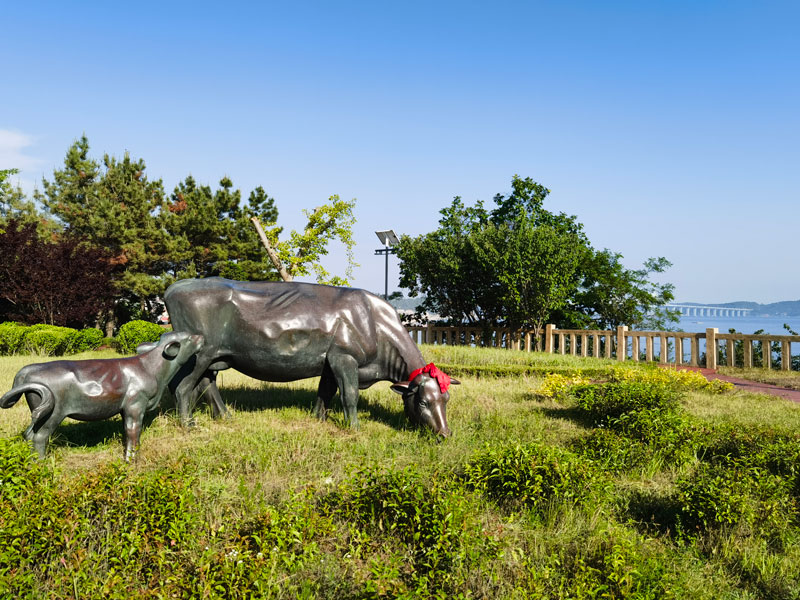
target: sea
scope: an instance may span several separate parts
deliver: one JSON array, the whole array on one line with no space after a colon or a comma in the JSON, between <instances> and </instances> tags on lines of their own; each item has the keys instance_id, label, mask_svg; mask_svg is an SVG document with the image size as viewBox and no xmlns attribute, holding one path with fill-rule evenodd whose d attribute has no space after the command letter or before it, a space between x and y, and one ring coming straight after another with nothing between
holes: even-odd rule
<instances>
[{"instance_id":1,"label":"sea","mask_svg":"<svg viewBox=\"0 0 800 600\"><path fill-rule=\"evenodd\" d=\"M774 335L791 335L782 325L788 324L790 328L800 333L800 316L757 316L749 315L741 317L687 316L682 316L676 328L686 332L704 332L708 328L717 328L720 333L728 333L730 329L735 329L738 333L752 334L761 329L764 333Z\"/></svg>"}]
</instances>

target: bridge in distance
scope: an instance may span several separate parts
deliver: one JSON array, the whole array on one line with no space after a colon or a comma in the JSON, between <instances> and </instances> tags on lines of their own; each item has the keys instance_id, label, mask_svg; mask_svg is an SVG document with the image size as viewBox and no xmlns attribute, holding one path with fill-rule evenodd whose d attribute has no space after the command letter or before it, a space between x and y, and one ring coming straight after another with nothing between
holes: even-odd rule
<instances>
[{"instance_id":1,"label":"bridge in distance","mask_svg":"<svg viewBox=\"0 0 800 600\"><path fill-rule=\"evenodd\" d=\"M747 308L724 307L707 305L670 303L665 306L671 310L679 310L682 316L704 316L708 317L713 316L740 317L744 317L753 312L753 309Z\"/></svg>"}]
</instances>

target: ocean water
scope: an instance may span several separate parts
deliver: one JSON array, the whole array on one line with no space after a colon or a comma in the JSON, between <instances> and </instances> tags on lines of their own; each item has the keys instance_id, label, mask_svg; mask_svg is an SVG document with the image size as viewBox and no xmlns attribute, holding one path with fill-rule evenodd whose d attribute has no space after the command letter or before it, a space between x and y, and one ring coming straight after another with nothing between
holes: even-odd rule
<instances>
[{"instance_id":1,"label":"ocean water","mask_svg":"<svg viewBox=\"0 0 800 600\"><path fill-rule=\"evenodd\" d=\"M795 331L800 332L800 317L766 316L722 317L682 316L676 328L686 332L705 332L706 328L717 327L720 333L727 333L732 328L742 334L752 334L759 329L768 334L777 335L791 335L782 327L785 322Z\"/></svg>"}]
</instances>

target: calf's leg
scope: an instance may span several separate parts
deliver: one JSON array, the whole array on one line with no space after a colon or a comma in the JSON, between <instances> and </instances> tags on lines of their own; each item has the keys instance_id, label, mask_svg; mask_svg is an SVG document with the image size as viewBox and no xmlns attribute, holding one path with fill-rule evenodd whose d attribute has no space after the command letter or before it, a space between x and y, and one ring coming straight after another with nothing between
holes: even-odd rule
<instances>
[{"instance_id":1,"label":"calf's leg","mask_svg":"<svg viewBox=\"0 0 800 600\"><path fill-rule=\"evenodd\" d=\"M124 460L129 461L134 457L139 445L145 410L146 403L146 399L140 399L142 400L126 403L126 408L122 409L122 414L124 426Z\"/></svg>"}]
</instances>

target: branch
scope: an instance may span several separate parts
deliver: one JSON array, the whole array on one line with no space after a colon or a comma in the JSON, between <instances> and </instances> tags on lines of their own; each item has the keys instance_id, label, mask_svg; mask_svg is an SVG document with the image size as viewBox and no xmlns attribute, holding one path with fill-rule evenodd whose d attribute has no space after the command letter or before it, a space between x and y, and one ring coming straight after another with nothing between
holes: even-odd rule
<instances>
[{"instance_id":1,"label":"branch","mask_svg":"<svg viewBox=\"0 0 800 600\"><path fill-rule=\"evenodd\" d=\"M262 227L258 218L254 216L251 219L262 243L264 246L272 263L278 271L282 279L287 282L292 281L293 277L287 272L277 254L271 246Z\"/></svg>"}]
</instances>

